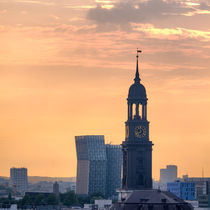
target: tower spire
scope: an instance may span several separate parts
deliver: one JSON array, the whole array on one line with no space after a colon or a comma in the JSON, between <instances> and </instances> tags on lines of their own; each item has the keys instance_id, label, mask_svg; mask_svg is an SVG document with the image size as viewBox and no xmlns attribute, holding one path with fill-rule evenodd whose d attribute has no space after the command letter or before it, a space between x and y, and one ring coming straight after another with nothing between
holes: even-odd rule
<instances>
[{"instance_id":1,"label":"tower spire","mask_svg":"<svg viewBox=\"0 0 210 210\"><path fill-rule=\"evenodd\" d=\"M137 47L137 52L136 59L137 57L136 69L135 80L134 78L135 83L139 83L141 79L140 80L139 74L138 61L138 60L139 55L137 54L142 52L140 49L139 51Z\"/></svg>"}]
</instances>

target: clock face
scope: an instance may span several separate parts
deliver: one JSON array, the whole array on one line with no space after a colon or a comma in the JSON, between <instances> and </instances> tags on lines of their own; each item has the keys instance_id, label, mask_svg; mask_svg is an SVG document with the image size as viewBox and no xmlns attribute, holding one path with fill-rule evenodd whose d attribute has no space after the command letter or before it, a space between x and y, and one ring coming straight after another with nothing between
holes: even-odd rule
<instances>
[{"instance_id":1,"label":"clock face","mask_svg":"<svg viewBox=\"0 0 210 210\"><path fill-rule=\"evenodd\" d=\"M139 125L141 126L136 126L135 129L135 136L138 138L142 138L146 136L146 128L147 127L143 126Z\"/></svg>"}]
</instances>

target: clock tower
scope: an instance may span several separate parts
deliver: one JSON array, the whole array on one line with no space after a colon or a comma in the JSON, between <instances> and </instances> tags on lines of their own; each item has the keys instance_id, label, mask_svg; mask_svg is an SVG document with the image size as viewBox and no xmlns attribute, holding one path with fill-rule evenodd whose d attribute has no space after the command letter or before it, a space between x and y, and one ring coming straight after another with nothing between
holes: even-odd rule
<instances>
[{"instance_id":1,"label":"clock tower","mask_svg":"<svg viewBox=\"0 0 210 210\"><path fill-rule=\"evenodd\" d=\"M139 190L152 189L152 148L153 144L149 139L149 123L147 119L147 97L145 87L141 84L139 74L138 61L139 55L138 55L141 51L137 50L137 55L136 72L134 80L134 84L130 86L127 100L128 108L128 118L125 123L126 131L125 140L122 144L123 156L123 170L122 189L127 190Z\"/></svg>"}]
</instances>

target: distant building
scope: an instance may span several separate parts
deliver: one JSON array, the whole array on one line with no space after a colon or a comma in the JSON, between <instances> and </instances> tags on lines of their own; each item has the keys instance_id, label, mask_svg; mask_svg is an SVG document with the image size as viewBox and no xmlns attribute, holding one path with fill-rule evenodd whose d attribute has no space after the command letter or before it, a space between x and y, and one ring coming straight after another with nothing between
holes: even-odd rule
<instances>
[{"instance_id":1,"label":"distant building","mask_svg":"<svg viewBox=\"0 0 210 210\"><path fill-rule=\"evenodd\" d=\"M208 194L208 184L210 184L206 181L194 181L195 185L195 194L196 200L199 196L206 195Z\"/></svg>"},{"instance_id":2,"label":"distant building","mask_svg":"<svg viewBox=\"0 0 210 210\"><path fill-rule=\"evenodd\" d=\"M208 177L189 177L186 175L184 176L183 177L183 181L187 182L191 182L195 183L195 194L197 200L199 196L210 194L210 178Z\"/></svg>"},{"instance_id":3,"label":"distant building","mask_svg":"<svg viewBox=\"0 0 210 210\"><path fill-rule=\"evenodd\" d=\"M17 205L18 204L0 204L0 210L18 210Z\"/></svg>"},{"instance_id":4,"label":"distant building","mask_svg":"<svg viewBox=\"0 0 210 210\"><path fill-rule=\"evenodd\" d=\"M121 187L121 175L122 157L122 149L120 145L113 145L107 144L106 147L107 163L107 167L106 172L107 170L106 185L106 195L107 197L111 197L117 195L116 190L117 189Z\"/></svg>"},{"instance_id":5,"label":"distant building","mask_svg":"<svg viewBox=\"0 0 210 210\"><path fill-rule=\"evenodd\" d=\"M167 190L171 192L177 196L178 197L184 200L195 200L195 185L194 183L186 182L170 182L172 183L167 183Z\"/></svg>"},{"instance_id":6,"label":"distant building","mask_svg":"<svg viewBox=\"0 0 210 210\"><path fill-rule=\"evenodd\" d=\"M89 136L76 136L75 139L76 143L77 159L77 174L76 189L76 193L82 195L90 195L94 193L101 193L107 197L111 197L116 194L116 189L120 187L121 183L121 173L122 155L122 151L120 145L105 145L104 139L104 135L91 135Z\"/></svg>"},{"instance_id":7,"label":"distant building","mask_svg":"<svg viewBox=\"0 0 210 210\"><path fill-rule=\"evenodd\" d=\"M59 194L60 196L59 191L59 186L58 182L55 182L53 185L53 192L56 196L57 199L59 199Z\"/></svg>"},{"instance_id":8,"label":"distant building","mask_svg":"<svg viewBox=\"0 0 210 210\"><path fill-rule=\"evenodd\" d=\"M112 200L95 200L94 203L95 201L95 206L96 206L98 210L105 210L108 209L106 210L110 209L110 208L112 204Z\"/></svg>"},{"instance_id":9,"label":"distant building","mask_svg":"<svg viewBox=\"0 0 210 210\"><path fill-rule=\"evenodd\" d=\"M27 172L27 168L11 168L10 171L10 182L14 189L22 194L23 194L27 191L28 185L28 179Z\"/></svg>"},{"instance_id":10,"label":"distant building","mask_svg":"<svg viewBox=\"0 0 210 210\"><path fill-rule=\"evenodd\" d=\"M106 164L107 160L106 155L106 149L104 141L104 136L100 135L92 135L90 136L76 136L75 138L76 142L77 160L77 172L76 189L76 193L82 195L90 195L94 193L102 193L104 196L106 192Z\"/></svg>"},{"instance_id":11,"label":"distant building","mask_svg":"<svg viewBox=\"0 0 210 210\"><path fill-rule=\"evenodd\" d=\"M198 200L198 204L200 208L210 208L210 194L206 195L202 195L197 198Z\"/></svg>"},{"instance_id":12,"label":"distant building","mask_svg":"<svg viewBox=\"0 0 210 210\"><path fill-rule=\"evenodd\" d=\"M9 185L9 179L7 178L0 177L0 185L2 185L8 187Z\"/></svg>"},{"instance_id":13,"label":"distant building","mask_svg":"<svg viewBox=\"0 0 210 210\"><path fill-rule=\"evenodd\" d=\"M30 184L29 183L28 190L26 191L31 192L45 192L52 193L53 191L53 184L56 182L42 181L41 182ZM75 191L76 187L76 183L74 182L57 181L57 182L59 186L59 193L65 193L69 191Z\"/></svg>"},{"instance_id":14,"label":"distant building","mask_svg":"<svg viewBox=\"0 0 210 210\"><path fill-rule=\"evenodd\" d=\"M160 182L164 183L171 182L172 182L176 181L177 177L177 166L175 165L166 165L168 166L164 169L160 169Z\"/></svg>"},{"instance_id":15,"label":"distant building","mask_svg":"<svg viewBox=\"0 0 210 210\"><path fill-rule=\"evenodd\" d=\"M158 189L162 191L167 191L167 183L163 183L158 181L154 181L153 179L153 189Z\"/></svg>"}]
</instances>

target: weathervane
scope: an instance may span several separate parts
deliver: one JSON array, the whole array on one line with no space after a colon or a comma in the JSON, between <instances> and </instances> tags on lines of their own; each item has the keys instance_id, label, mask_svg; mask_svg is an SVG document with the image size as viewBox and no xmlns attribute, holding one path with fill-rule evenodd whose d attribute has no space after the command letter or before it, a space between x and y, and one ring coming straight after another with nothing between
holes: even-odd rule
<instances>
[{"instance_id":1,"label":"weathervane","mask_svg":"<svg viewBox=\"0 0 210 210\"><path fill-rule=\"evenodd\" d=\"M137 50L137 59L139 54L138 53L139 53L143 52L137 48Z\"/></svg>"}]
</instances>

